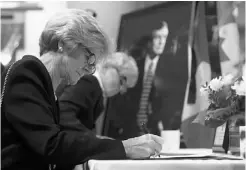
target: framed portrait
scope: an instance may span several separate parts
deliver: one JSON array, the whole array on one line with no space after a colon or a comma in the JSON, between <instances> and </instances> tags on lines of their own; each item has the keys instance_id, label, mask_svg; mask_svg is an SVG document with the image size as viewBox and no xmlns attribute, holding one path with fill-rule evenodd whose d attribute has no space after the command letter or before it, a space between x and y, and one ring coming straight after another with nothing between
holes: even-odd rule
<instances>
[{"instance_id":1,"label":"framed portrait","mask_svg":"<svg viewBox=\"0 0 246 170\"><path fill-rule=\"evenodd\" d=\"M192 3L190 2L165 2L142 10L141 10L123 15L121 19L120 27L118 36L117 47L118 51L127 51L134 42L140 38L150 33L156 25L163 21L167 22L169 30L168 40L169 44L169 51L175 51L175 48L178 44L178 38L182 36L187 36L189 29L191 11L191 7Z\"/></svg>"},{"instance_id":2,"label":"framed portrait","mask_svg":"<svg viewBox=\"0 0 246 170\"><path fill-rule=\"evenodd\" d=\"M192 2L166 2L144 9L123 15L121 19L117 45L117 50L128 53L131 48L138 40L143 39L152 33L155 28L161 23L166 23L168 26L168 34L163 52L160 56L155 72L154 90L152 94L153 98L152 103L153 103L152 107L157 110L158 116L152 120L162 119L167 121L164 122L165 129L179 129L184 100L188 77L188 42L191 17ZM140 99L135 96L139 96L142 86L139 82L141 79L141 70L139 67L139 76L137 84L133 89L129 89L127 93L123 95L117 95L109 99L107 104L105 122L105 126L103 130L103 134L120 139L124 139L137 136L133 134L135 126L133 121L136 121L136 110L139 104ZM144 59L146 55L137 56L132 56L136 61Z\"/></svg>"}]
</instances>

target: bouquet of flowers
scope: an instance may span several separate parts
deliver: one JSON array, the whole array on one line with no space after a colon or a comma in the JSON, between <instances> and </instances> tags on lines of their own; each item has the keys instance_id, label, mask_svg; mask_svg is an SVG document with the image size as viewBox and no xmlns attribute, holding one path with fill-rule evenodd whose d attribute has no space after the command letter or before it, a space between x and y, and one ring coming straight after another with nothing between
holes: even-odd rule
<instances>
[{"instance_id":1,"label":"bouquet of flowers","mask_svg":"<svg viewBox=\"0 0 246 170\"><path fill-rule=\"evenodd\" d=\"M242 77L236 80L231 74L221 77L212 79L209 83L207 83L203 86L202 86L200 90L201 94L207 98L209 103L209 107L204 111L199 113L197 117L194 122L198 122L206 126L214 128L220 126L226 122L226 121L231 120L237 125L245 125L245 100L246 90L245 77Z\"/></svg>"}]
</instances>

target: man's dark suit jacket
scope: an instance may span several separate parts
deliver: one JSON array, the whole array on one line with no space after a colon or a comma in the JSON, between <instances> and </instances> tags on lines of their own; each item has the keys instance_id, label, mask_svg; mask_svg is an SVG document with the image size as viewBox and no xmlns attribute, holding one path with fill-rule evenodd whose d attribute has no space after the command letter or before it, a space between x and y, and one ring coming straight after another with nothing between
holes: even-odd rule
<instances>
[{"instance_id":1,"label":"man's dark suit jacket","mask_svg":"<svg viewBox=\"0 0 246 170\"><path fill-rule=\"evenodd\" d=\"M3 64L1 62L1 74L4 72L5 68Z\"/></svg>"},{"instance_id":2,"label":"man's dark suit jacket","mask_svg":"<svg viewBox=\"0 0 246 170\"><path fill-rule=\"evenodd\" d=\"M78 124L83 124L87 128L91 130L95 127L95 122L96 120L102 112L104 108L103 103L103 97L101 88L99 83L97 79L92 75L86 75L81 78L75 85L66 87L65 86L64 90L60 89L60 95L58 96L60 109L60 123L64 128L69 129L74 129L79 130L79 128L85 129L84 127Z\"/></svg>"},{"instance_id":3,"label":"man's dark suit jacket","mask_svg":"<svg viewBox=\"0 0 246 170\"><path fill-rule=\"evenodd\" d=\"M83 163L90 159L122 159L126 158L125 151L122 142L117 140L99 139L90 131L85 128L83 132L70 129L66 129L59 124L59 107L56 102L50 76L46 68L40 60L33 56L24 56L21 60L17 61L12 68L9 76L1 109L1 122L2 126L1 131L1 163L2 169L19 170L17 169L34 170L32 169L43 170L48 169L49 164L55 164L59 167L63 167L63 169L70 168L75 165ZM3 75L2 80L5 80L6 72Z\"/></svg>"},{"instance_id":4,"label":"man's dark suit jacket","mask_svg":"<svg viewBox=\"0 0 246 170\"><path fill-rule=\"evenodd\" d=\"M164 129L179 129L181 122L181 116L183 105L187 80L187 64L180 63L187 59L178 58L171 53L167 52L160 56L160 57L156 67L155 75L150 95L149 100L152 106L153 113L148 116L148 122L147 126L151 133L158 135L160 134L157 123L160 121L164 124ZM145 61L145 57L143 57L137 60L136 59L139 72L139 77L137 83L135 87L128 90L126 94L122 95L118 95L110 99L108 108L107 112L108 116L107 125L107 132L108 133L104 134L117 139L125 139L130 137L134 137L139 135L139 130L137 126L137 114L139 110L139 106L141 95L143 88L143 81Z\"/></svg>"}]
</instances>

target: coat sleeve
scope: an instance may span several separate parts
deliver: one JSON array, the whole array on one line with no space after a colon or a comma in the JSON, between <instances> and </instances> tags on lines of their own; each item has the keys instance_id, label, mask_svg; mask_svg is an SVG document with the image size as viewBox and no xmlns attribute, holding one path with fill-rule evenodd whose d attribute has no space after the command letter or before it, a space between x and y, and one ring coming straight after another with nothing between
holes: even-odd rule
<instances>
[{"instance_id":1,"label":"coat sleeve","mask_svg":"<svg viewBox=\"0 0 246 170\"><path fill-rule=\"evenodd\" d=\"M93 129L96 120L102 112L103 110L103 100L102 91L97 80L94 76L90 75L91 76L85 76L80 79L77 84L66 88L62 94L59 98L60 112L60 124L66 128L73 129L77 129L81 127L77 124L82 124L88 128L89 129Z\"/></svg>"},{"instance_id":2,"label":"coat sleeve","mask_svg":"<svg viewBox=\"0 0 246 170\"><path fill-rule=\"evenodd\" d=\"M35 68L31 70L24 67L22 68L17 68L8 85L8 88L5 95L6 97L4 103L6 117L7 119L24 142L31 150L47 159L51 163L66 165L74 165L82 163L90 159L122 159L126 158L125 151L122 142L117 140L98 139L94 134L86 129L82 132L74 130L69 130L63 129L60 125L55 123L54 118L54 111L46 90L41 84L44 83L35 73L37 69Z\"/></svg>"}]
</instances>

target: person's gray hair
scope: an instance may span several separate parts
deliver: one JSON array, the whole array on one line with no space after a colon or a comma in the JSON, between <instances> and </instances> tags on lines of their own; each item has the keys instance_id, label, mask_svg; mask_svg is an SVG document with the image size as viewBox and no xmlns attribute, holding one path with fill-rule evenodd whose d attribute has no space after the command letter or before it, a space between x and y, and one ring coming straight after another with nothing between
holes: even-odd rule
<instances>
[{"instance_id":1,"label":"person's gray hair","mask_svg":"<svg viewBox=\"0 0 246 170\"><path fill-rule=\"evenodd\" d=\"M42 33L39 41L40 51L40 56L46 53L51 51L56 52L58 51L58 43L62 43L68 51L68 54L78 47L87 48L94 53L97 54L97 57L100 57L104 55L108 55L108 53L111 53L111 44L108 37L101 28L94 17L93 17L86 11L81 10L77 9L68 9L64 11L56 14L52 17L50 19L47 23Z\"/></svg>"},{"instance_id":2,"label":"person's gray hair","mask_svg":"<svg viewBox=\"0 0 246 170\"><path fill-rule=\"evenodd\" d=\"M128 88L131 88L135 86L137 82L139 73L136 61L135 60L133 57L129 56L125 53L121 52L116 52L111 55L107 57L103 58L103 60L97 64L97 68L101 67L105 68L110 67L114 68L118 71L119 75L125 77L126 79L126 83Z\"/></svg>"}]
</instances>

